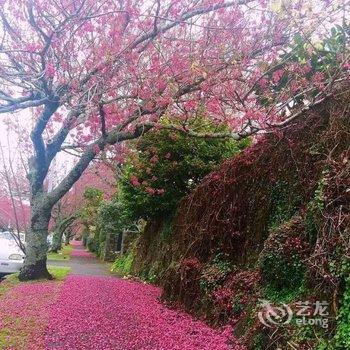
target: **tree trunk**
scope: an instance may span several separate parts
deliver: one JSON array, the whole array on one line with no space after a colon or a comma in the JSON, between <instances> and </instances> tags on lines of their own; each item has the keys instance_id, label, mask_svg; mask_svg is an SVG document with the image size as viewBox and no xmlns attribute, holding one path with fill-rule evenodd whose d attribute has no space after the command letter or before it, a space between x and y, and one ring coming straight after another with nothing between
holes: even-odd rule
<instances>
[{"instance_id":1,"label":"tree trunk","mask_svg":"<svg viewBox=\"0 0 350 350\"><path fill-rule=\"evenodd\" d=\"M51 251L57 253L59 249L60 251L62 248L63 234L66 234L66 238L65 241L66 245L69 245L69 243L71 236L70 231L68 230L71 225L72 225L76 218L76 214L69 216L62 219L60 221L56 226L55 231L53 237L53 243Z\"/></svg>"},{"instance_id":2,"label":"tree trunk","mask_svg":"<svg viewBox=\"0 0 350 350\"><path fill-rule=\"evenodd\" d=\"M53 236L53 240L51 252L56 253L60 250L62 249L62 241L64 230L63 230L59 228L54 232Z\"/></svg>"},{"instance_id":3,"label":"tree trunk","mask_svg":"<svg viewBox=\"0 0 350 350\"><path fill-rule=\"evenodd\" d=\"M66 231L65 236L65 245L69 245L70 244L71 234L69 231Z\"/></svg>"},{"instance_id":4,"label":"tree trunk","mask_svg":"<svg viewBox=\"0 0 350 350\"><path fill-rule=\"evenodd\" d=\"M47 248L48 250L47 239L49 222L51 213L49 209L44 210L39 210L32 213L30 230L28 233L26 252L26 256L24 264L20 271L19 278L22 281L37 279L52 279L52 275L48 272L46 264L47 260Z\"/></svg>"}]
</instances>

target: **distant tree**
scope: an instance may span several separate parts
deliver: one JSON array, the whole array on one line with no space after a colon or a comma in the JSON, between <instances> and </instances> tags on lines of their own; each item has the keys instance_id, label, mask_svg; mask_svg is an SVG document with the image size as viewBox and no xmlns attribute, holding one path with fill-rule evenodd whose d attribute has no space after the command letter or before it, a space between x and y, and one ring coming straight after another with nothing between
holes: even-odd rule
<instances>
[{"instance_id":1,"label":"distant tree","mask_svg":"<svg viewBox=\"0 0 350 350\"><path fill-rule=\"evenodd\" d=\"M0 216L2 219L3 227L11 232L17 244L24 253L25 251L25 247L21 233L26 232L28 227L30 213L28 205L24 202L28 199L28 187L26 181L21 180L21 175L23 178L23 168L17 164L15 164L14 158L8 143L7 151L0 142L0 158L1 162L0 179L1 185L0 198L2 197L0 204Z\"/></svg>"},{"instance_id":2,"label":"distant tree","mask_svg":"<svg viewBox=\"0 0 350 350\"><path fill-rule=\"evenodd\" d=\"M98 251L99 242L99 238L97 234L97 225L98 211L101 204L104 198L103 191L97 188L93 187L87 187L84 192L84 199L83 204L79 212L79 217L81 222L84 227L83 236L84 243L88 246L91 251L96 252Z\"/></svg>"},{"instance_id":3,"label":"distant tree","mask_svg":"<svg viewBox=\"0 0 350 350\"><path fill-rule=\"evenodd\" d=\"M54 222L52 229L53 234L51 251L55 253L62 249L63 235L69 236L68 241L69 242L70 235L67 234L70 232L72 226L78 217L77 211L74 207L72 208L67 198L69 196L65 196L64 198L57 203L53 209L52 214L52 218Z\"/></svg>"}]
</instances>

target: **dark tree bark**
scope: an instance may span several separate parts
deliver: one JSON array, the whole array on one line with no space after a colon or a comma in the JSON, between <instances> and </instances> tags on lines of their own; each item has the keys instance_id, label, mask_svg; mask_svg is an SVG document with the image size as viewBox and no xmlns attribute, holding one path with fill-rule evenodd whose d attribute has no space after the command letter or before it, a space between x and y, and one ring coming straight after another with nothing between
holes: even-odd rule
<instances>
[{"instance_id":1,"label":"dark tree bark","mask_svg":"<svg viewBox=\"0 0 350 350\"><path fill-rule=\"evenodd\" d=\"M48 228L51 214L51 210L47 207L35 208L31 218L31 224L29 232L27 233L28 237L27 242L25 263L20 272L19 279L22 281L37 279L52 279L52 275L48 272L46 264L47 260L47 249L48 247L47 242ZM33 204L32 209L33 211Z\"/></svg>"},{"instance_id":2,"label":"dark tree bark","mask_svg":"<svg viewBox=\"0 0 350 350\"><path fill-rule=\"evenodd\" d=\"M22 281L37 279L53 279L48 271L46 266L48 245L47 240L49 223L53 206L58 201L53 201L49 199L47 192L44 186L44 181L47 175L50 164L48 160L45 144L42 136L48 122L59 106L57 100L46 104L31 134L31 138L34 148L35 154L29 161L29 169L28 178L30 185L31 194L30 198L31 212L30 230L27 234L26 256L24 264L19 273L19 279Z\"/></svg>"},{"instance_id":3,"label":"dark tree bark","mask_svg":"<svg viewBox=\"0 0 350 350\"><path fill-rule=\"evenodd\" d=\"M77 216L73 215L62 219L58 224L55 229L55 231L53 237L53 243L51 251L55 253L62 249L62 243L63 235L67 230L73 223ZM67 235L68 237L68 243L69 245L69 241L70 235L68 235L67 234L65 243L67 244Z\"/></svg>"},{"instance_id":4,"label":"dark tree bark","mask_svg":"<svg viewBox=\"0 0 350 350\"><path fill-rule=\"evenodd\" d=\"M72 237L71 234L72 236L71 232L66 232L65 237L65 245L69 245L70 243L70 241Z\"/></svg>"},{"instance_id":5,"label":"dark tree bark","mask_svg":"<svg viewBox=\"0 0 350 350\"><path fill-rule=\"evenodd\" d=\"M59 253L57 252L62 249L62 243L63 231L61 230L56 230L53 235L53 241L52 245L51 252L55 253Z\"/></svg>"}]
</instances>

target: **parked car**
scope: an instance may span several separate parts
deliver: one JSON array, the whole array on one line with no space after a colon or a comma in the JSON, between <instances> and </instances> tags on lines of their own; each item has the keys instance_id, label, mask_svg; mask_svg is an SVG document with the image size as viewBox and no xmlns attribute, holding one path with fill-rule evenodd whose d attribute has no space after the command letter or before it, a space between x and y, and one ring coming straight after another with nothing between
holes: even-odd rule
<instances>
[{"instance_id":1,"label":"parked car","mask_svg":"<svg viewBox=\"0 0 350 350\"><path fill-rule=\"evenodd\" d=\"M4 275L18 272L22 266L24 261L25 255L16 242L11 232L5 231L7 232L0 232L0 275Z\"/></svg>"}]
</instances>

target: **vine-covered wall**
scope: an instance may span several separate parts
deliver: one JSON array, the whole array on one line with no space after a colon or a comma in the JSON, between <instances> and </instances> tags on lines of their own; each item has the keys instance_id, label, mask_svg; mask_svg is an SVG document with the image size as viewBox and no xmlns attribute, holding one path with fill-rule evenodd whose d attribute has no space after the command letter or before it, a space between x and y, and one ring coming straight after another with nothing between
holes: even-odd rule
<instances>
[{"instance_id":1,"label":"vine-covered wall","mask_svg":"<svg viewBox=\"0 0 350 350\"><path fill-rule=\"evenodd\" d=\"M227 161L216 171L210 173L192 193L180 202L175 218L171 222L163 221L149 223L132 250L133 257L130 272L152 282L162 285L164 289L163 297L165 301L180 306L215 325L234 325L235 334L252 349L263 349L272 344L284 347L288 341L298 345L297 349L343 349L344 336L350 329L344 322L349 313L341 303L343 294L345 306L349 292L347 275L348 271L350 213L350 137L348 96L343 96L341 100L331 100L301 116L299 120L280 132L264 136L253 145L238 155ZM279 329L273 332L266 329L257 320L257 299L263 298L276 302L292 303L301 300L311 300L322 297L330 302L332 316L341 315L338 324L333 321L327 331L320 329L298 328L290 325L288 329Z\"/></svg>"}]
</instances>

